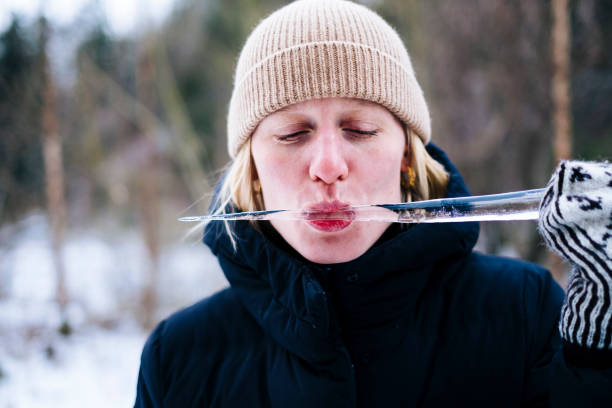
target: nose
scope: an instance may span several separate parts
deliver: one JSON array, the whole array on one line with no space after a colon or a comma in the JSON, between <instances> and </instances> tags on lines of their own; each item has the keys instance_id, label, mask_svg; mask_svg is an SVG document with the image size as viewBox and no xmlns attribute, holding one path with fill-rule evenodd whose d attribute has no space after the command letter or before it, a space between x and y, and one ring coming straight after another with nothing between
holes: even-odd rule
<instances>
[{"instance_id":1,"label":"nose","mask_svg":"<svg viewBox=\"0 0 612 408\"><path fill-rule=\"evenodd\" d=\"M337 181L343 181L348 175L348 165L343 148L341 135L337 134L333 131L328 131L321 134L319 134L313 147L313 155L311 160L309 172L310 176L313 181L321 181L326 184L332 184Z\"/></svg>"}]
</instances>

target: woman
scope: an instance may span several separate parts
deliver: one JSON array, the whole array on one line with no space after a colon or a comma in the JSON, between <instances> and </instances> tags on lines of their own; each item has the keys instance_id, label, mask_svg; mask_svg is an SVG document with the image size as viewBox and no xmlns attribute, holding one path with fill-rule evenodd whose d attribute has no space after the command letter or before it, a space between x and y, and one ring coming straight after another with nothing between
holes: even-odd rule
<instances>
[{"instance_id":1,"label":"woman","mask_svg":"<svg viewBox=\"0 0 612 408\"><path fill-rule=\"evenodd\" d=\"M335 221L292 221L209 223L204 237L232 286L164 320L151 335L143 351L136 406L308 407L399 406L580 406L612 402L610 318L610 249L605 228L611 209L612 173L607 165L566 162L554 176L542 208L540 228L548 242L571 261L578 262L558 330L564 293L546 271L532 264L473 253L479 226L474 223L422 224L409 227L379 222ZM442 151L430 143L429 113L407 52L395 31L374 12L348 1L301 0L282 8L260 23L248 39L238 61L228 119L228 146L233 162L217 194L214 212L296 208L333 212L355 205L469 195L458 172ZM587 198L601 207L584 210ZM578 200L596 189L598 195Z\"/></svg>"}]
</instances>

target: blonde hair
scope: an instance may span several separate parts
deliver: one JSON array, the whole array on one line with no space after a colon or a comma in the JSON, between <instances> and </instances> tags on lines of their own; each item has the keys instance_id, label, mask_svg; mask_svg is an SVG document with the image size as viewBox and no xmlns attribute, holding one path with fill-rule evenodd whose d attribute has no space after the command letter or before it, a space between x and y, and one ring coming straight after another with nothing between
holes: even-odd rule
<instances>
[{"instance_id":1,"label":"blonde hair","mask_svg":"<svg viewBox=\"0 0 612 408\"><path fill-rule=\"evenodd\" d=\"M415 178L413 185L407 180L408 176L406 172L402 172L402 195L405 201L419 201L445 197L449 174L441 164L429 155L420 137L407 128L406 132L410 155L410 167L413 169Z\"/></svg>"},{"instance_id":2,"label":"blonde hair","mask_svg":"<svg viewBox=\"0 0 612 408\"><path fill-rule=\"evenodd\" d=\"M260 188L255 188L258 181L255 165L251 153L251 137L242 146L229 166L214 206L214 214L225 214L229 204L233 206L235 211L258 211L265 210ZM442 165L428 154L420 137L404 125L410 156L410 166L414 172L414 179L411 183L406 172L402 172L401 188L403 201L418 201L444 197L448 183L449 175ZM228 222L225 222L225 227L235 249L236 245L235 238Z\"/></svg>"}]
</instances>

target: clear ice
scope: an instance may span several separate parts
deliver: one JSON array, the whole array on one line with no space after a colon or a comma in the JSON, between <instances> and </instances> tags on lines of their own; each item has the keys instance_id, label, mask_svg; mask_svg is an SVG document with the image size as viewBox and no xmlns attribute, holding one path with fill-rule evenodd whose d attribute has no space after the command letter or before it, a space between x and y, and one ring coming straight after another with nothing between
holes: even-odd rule
<instances>
[{"instance_id":1,"label":"clear ice","mask_svg":"<svg viewBox=\"0 0 612 408\"><path fill-rule=\"evenodd\" d=\"M544 194L545 188L498 194L439 199L393 204L373 204L353 206L347 209L333 212L294 210L284 209L185 217L178 219L184 222L195 222L253 220L339 220L392 222L407 223L429 223L450 222L534 220L538 218L538 211L540 202Z\"/></svg>"}]
</instances>

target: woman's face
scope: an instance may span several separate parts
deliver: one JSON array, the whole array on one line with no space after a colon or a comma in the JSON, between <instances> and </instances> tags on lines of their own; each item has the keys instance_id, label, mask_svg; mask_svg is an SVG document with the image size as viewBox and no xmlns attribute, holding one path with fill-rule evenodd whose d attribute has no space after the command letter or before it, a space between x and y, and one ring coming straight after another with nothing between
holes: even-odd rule
<instances>
[{"instance_id":1,"label":"woman's face","mask_svg":"<svg viewBox=\"0 0 612 408\"><path fill-rule=\"evenodd\" d=\"M265 209L298 209L332 211L351 205L398 202L401 198L400 172L406 146L404 130L398 120L385 108L373 103L348 98L328 98L308 101L291 105L266 117L259 125L252 136L252 154L262 190ZM289 244L308 260L318 263L338 263L355 259L367 251L383 233L389 224L380 222L336 221L302 221L272 220L272 225Z\"/></svg>"}]
</instances>

